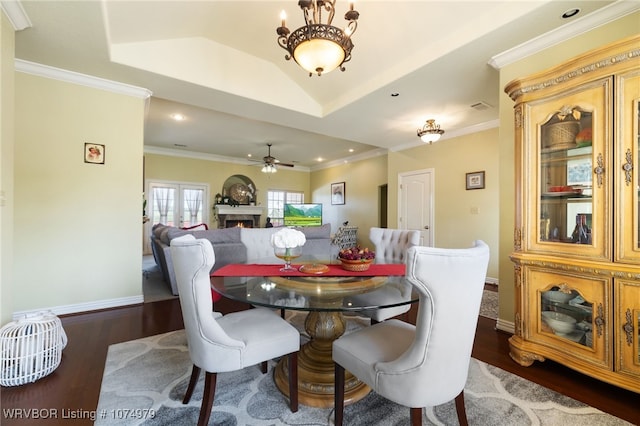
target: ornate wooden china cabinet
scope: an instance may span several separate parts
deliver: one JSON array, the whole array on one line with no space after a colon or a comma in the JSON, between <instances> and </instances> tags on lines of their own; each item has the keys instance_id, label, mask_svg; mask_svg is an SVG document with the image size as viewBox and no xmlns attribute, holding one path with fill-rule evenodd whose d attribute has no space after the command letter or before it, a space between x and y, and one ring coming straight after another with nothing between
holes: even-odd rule
<instances>
[{"instance_id":1,"label":"ornate wooden china cabinet","mask_svg":"<svg viewBox=\"0 0 640 426\"><path fill-rule=\"evenodd\" d=\"M509 83L504 90L515 102L516 181L516 215L513 253L511 258L515 265L516 300L515 333L510 340L510 356L524 367L548 358L591 376L640 393L640 114L640 36L634 36L585 54L546 71Z\"/></svg>"}]
</instances>

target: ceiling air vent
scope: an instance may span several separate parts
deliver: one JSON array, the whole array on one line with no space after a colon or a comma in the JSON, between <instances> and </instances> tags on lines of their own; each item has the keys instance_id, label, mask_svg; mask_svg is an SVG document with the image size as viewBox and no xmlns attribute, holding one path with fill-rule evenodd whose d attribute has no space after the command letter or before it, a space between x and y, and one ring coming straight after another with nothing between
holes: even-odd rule
<instances>
[{"instance_id":1,"label":"ceiling air vent","mask_svg":"<svg viewBox=\"0 0 640 426\"><path fill-rule=\"evenodd\" d=\"M481 101L471 105L470 107L478 111L481 111L486 110L490 108L492 108L492 106L482 101Z\"/></svg>"}]
</instances>

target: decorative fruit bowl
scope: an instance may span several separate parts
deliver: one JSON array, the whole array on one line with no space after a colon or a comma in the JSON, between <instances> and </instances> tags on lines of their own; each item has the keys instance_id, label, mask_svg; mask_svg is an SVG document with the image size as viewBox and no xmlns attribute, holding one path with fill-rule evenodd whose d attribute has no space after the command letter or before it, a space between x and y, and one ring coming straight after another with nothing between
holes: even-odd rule
<instances>
[{"instance_id":1,"label":"decorative fruit bowl","mask_svg":"<svg viewBox=\"0 0 640 426\"><path fill-rule=\"evenodd\" d=\"M370 265L375 258L375 252L371 251L367 248L362 248L357 246L347 249L342 249L338 254L338 258L342 264L342 268L349 271L359 272L368 270Z\"/></svg>"}]
</instances>

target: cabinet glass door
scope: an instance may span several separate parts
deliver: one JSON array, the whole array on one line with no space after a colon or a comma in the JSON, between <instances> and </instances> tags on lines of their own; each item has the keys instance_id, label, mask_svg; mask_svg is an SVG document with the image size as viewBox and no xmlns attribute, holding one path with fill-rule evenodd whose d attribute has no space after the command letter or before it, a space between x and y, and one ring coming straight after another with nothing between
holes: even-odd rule
<instances>
[{"instance_id":1,"label":"cabinet glass door","mask_svg":"<svg viewBox=\"0 0 640 426\"><path fill-rule=\"evenodd\" d=\"M577 290L568 288L564 285L554 286L549 290L541 292L541 321L543 331L554 334L560 338L566 339L572 341L581 345L593 348L593 339L594 325L593 304L589 301L584 299Z\"/></svg>"},{"instance_id":2,"label":"cabinet glass door","mask_svg":"<svg viewBox=\"0 0 640 426\"><path fill-rule=\"evenodd\" d=\"M540 211L541 227L540 240L574 244L592 244L592 171L593 167L592 156L592 112L584 110L577 106L564 106L562 111L555 112L549 120L541 125L540 156L541 171L540 190Z\"/></svg>"},{"instance_id":3,"label":"cabinet glass door","mask_svg":"<svg viewBox=\"0 0 640 426\"><path fill-rule=\"evenodd\" d=\"M611 183L607 178L611 139L606 124L611 117L607 109L612 80L608 78L586 85L567 95L545 99L531 104L528 118L530 131L531 175L527 179L536 179L535 185L529 186L533 192L527 198L530 204L526 214L532 215L530 223L539 227L528 236L529 249L545 251L554 250L567 254L600 258L610 258L611 250L609 246L611 230L604 225L610 219L609 196L611 192Z\"/></svg>"},{"instance_id":4,"label":"cabinet glass door","mask_svg":"<svg viewBox=\"0 0 640 426\"><path fill-rule=\"evenodd\" d=\"M525 280L529 285L528 289L529 303L523 307L523 314L526 321L523 334L528 340L544 346L551 351L579 357L595 365L611 367L613 362L610 330L612 329L612 310L606 307L612 290L613 280L608 277L600 277L572 272L566 273L535 266L526 266L523 271Z\"/></svg>"},{"instance_id":5,"label":"cabinet glass door","mask_svg":"<svg viewBox=\"0 0 640 426\"><path fill-rule=\"evenodd\" d=\"M620 237L617 240L615 261L625 263L640 264L640 121L640 70L633 73L619 76L617 82L620 86L620 97L617 105L620 112L617 117L616 127L618 135L618 146L614 163L616 187L616 235Z\"/></svg>"}]
</instances>

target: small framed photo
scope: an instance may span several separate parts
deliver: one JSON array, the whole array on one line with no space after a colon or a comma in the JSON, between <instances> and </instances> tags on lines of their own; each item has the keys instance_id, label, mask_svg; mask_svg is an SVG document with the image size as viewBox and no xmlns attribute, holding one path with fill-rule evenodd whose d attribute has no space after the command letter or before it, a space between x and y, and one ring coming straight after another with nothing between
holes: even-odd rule
<instances>
[{"instance_id":1,"label":"small framed photo","mask_svg":"<svg viewBox=\"0 0 640 426\"><path fill-rule=\"evenodd\" d=\"M341 182L337 183L331 183L331 205L344 205L346 197L345 196L345 182Z\"/></svg>"},{"instance_id":2,"label":"small framed photo","mask_svg":"<svg viewBox=\"0 0 640 426\"><path fill-rule=\"evenodd\" d=\"M479 171L475 172L466 173L466 190L483 189L485 188L485 171Z\"/></svg>"},{"instance_id":3,"label":"small framed photo","mask_svg":"<svg viewBox=\"0 0 640 426\"><path fill-rule=\"evenodd\" d=\"M101 164L105 164L105 145L89 143L85 143L84 148L84 163Z\"/></svg>"}]
</instances>

